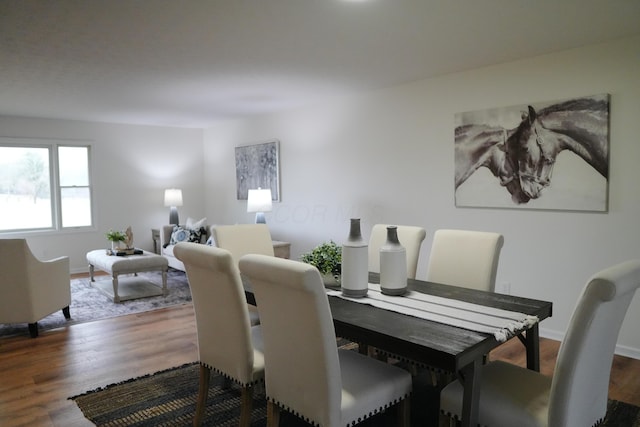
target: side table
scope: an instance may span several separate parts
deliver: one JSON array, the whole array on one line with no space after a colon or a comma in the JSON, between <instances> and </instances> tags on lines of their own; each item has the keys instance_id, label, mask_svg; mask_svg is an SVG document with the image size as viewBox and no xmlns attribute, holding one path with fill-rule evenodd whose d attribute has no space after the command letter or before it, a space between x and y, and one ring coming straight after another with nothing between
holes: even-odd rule
<instances>
[{"instance_id":1,"label":"side table","mask_svg":"<svg viewBox=\"0 0 640 427\"><path fill-rule=\"evenodd\" d=\"M160 230L155 228L151 229L153 245L153 250L155 254L161 255L160 242Z\"/></svg>"},{"instance_id":2,"label":"side table","mask_svg":"<svg viewBox=\"0 0 640 427\"><path fill-rule=\"evenodd\" d=\"M289 259L290 257L290 242L279 241L273 240L274 255L277 257Z\"/></svg>"}]
</instances>

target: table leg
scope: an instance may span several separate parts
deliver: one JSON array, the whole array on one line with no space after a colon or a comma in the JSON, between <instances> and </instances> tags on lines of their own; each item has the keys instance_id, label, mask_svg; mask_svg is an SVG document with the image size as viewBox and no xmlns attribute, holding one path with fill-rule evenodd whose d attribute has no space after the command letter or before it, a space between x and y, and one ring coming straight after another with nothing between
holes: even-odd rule
<instances>
[{"instance_id":1,"label":"table leg","mask_svg":"<svg viewBox=\"0 0 640 427\"><path fill-rule=\"evenodd\" d=\"M120 303L120 299L118 293L118 274L114 273L112 276L112 280L114 297L114 303Z\"/></svg>"},{"instance_id":2,"label":"table leg","mask_svg":"<svg viewBox=\"0 0 640 427\"><path fill-rule=\"evenodd\" d=\"M539 372L540 370L539 340L539 328L537 323L530 328L530 329L526 331L525 336L526 355L527 361L527 368Z\"/></svg>"},{"instance_id":3,"label":"table leg","mask_svg":"<svg viewBox=\"0 0 640 427\"><path fill-rule=\"evenodd\" d=\"M483 359L479 360L475 360L471 363L463 368L461 373L459 376L464 388L463 397L462 420L462 427L473 427L477 426L479 407L480 385L483 363Z\"/></svg>"},{"instance_id":4,"label":"table leg","mask_svg":"<svg viewBox=\"0 0 640 427\"><path fill-rule=\"evenodd\" d=\"M94 265L90 264L89 263L89 267L90 281L92 282L96 281L94 279Z\"/></svg>"}]
</instances>

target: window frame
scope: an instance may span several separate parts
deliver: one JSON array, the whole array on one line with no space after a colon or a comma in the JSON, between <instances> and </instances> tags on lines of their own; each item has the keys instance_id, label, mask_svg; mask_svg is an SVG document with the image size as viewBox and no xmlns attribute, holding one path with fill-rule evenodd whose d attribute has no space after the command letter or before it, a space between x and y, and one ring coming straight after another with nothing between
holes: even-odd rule
<instances>
[{"instance_id":1,"label":"window frame","mask_svg":"<svg viewBox=\"0 0 640 427\"><path fill-rule=\"evenodd\" d=\"M27 228L0 230L0 236L15 235L27 233L47 234L87 230L91 231L96 229L96 223L95 204L93 186L93 175L92 144L88 141L51 139L47 138L40 139L32 138L0 137L0 147L10 147L48 149L49 174L51 221L52 225L49 227ZM87 160L87 178L88 182L86 186L61 186L59 147L86 148ZM90 225L74 226L63 226L62 207L62 188L87 188L89 193L90 219Z\"/></svg>"}]
</instances>

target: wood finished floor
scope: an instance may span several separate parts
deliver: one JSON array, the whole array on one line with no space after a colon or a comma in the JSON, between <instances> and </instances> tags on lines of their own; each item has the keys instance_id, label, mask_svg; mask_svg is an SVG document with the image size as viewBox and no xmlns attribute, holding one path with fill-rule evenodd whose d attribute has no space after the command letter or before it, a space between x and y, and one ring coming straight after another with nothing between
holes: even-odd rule
<instances>
[{"instance_id":1,"label":"wood finished floor","mask_svg":"<svg viewBox=\"0 0 640 427\"><path fill-rule=\"evenodd\" d=\"M197 360L197 350L195 322L192 305L187 304L140 314L135 314L70 326L65 328L41 332L39 338L31 339L26 331L23 336L0 338L0 426L91 426L73 401L67 398L96 388ZM640 406L640 360L616 356L611 375L610 398ZM491 354L492 360L503 359L524 366L525 361L523 349L519 341L514 339L503 345ZM559 343L553 340L541 339L541 371L550 376L553 370Z\"/></svg>"}]
</instances>

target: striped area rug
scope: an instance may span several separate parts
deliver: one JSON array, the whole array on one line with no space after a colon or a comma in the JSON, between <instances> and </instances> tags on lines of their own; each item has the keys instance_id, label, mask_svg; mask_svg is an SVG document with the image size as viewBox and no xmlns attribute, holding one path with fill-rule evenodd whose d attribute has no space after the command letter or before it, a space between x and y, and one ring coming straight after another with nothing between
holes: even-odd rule
<instances>
[{"instance_id":1,"label":"striped area rug","mask_svg":"<svg viewBox=\"0 0 640 427\"><path fill-rule=\"evenodd\" d=\"M193 363L98 389L70 398L75 401L85 416L98 427L143 426L190 426L195 410L198 387L199 369L197 364ZM236 426L239 418L240 388L234 385L230 388L223 389L221 376L213 375L211 382L204 426ZM429 402L437 402L437 392L427 385L428 380L421 382L419 378L414 387L411 405L413 426L437 425L437 408L429 407ZM640 408L617 401L610 401L608 414L601 427L640 427ZM254 396L251 426L266 426L266 402L263 392L257 391ZM385 427L393 424L394 416L393 411L369 419L360 425L364 427ZM291 427L306 426L304 422L289 414L284 414L281 418L281 426Z\"/></svg>"}]
</instances>

